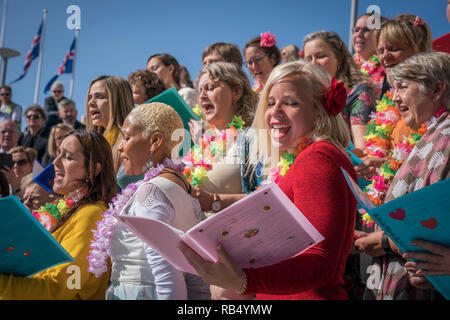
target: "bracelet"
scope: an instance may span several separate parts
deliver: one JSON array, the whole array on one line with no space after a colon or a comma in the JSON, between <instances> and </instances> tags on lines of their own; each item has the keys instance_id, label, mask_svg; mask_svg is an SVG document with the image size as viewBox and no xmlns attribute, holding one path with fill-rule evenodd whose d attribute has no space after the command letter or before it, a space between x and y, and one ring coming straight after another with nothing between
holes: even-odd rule
<instances>
[{"instance_id":1,"label":"bracelet","mask_svg":"<svg viewBox=\"0 0 450 320\"><path fill-rule=\"evenodd\" d=\"M385 252L393 252L389 243L388 236L386 233L383 233L382 238L382 246Z\"/></svg>"},{"instance_id":2,"label":"bracelet","mask_svg":"<svg viewBox=\"0 0 450 320\"><path fill-rule=\"evenodd\" d=\"M241 287L239 293L241 295L243 295L247 288L247 277L246 272L242 270L242 271L244 275L243 281L241 285Z\"/></svg>"}]
</instances>

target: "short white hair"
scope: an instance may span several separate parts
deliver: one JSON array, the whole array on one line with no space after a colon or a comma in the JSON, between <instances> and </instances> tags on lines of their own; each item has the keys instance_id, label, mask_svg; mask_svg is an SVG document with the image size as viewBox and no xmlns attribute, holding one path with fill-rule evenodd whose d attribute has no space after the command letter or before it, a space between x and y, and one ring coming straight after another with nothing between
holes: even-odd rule
<instances>
[{"instance_id":1,"label":"short white hair","mask_svg":"<svg viewBox=\"0 0 450 320\"><path fill-rule=\"evenodd\" d=\"M55 81L51 86L51 90L55 89L56 88L61 87L64 92L64 86L63 82L59 81Z\"/></svg>"}]
</instances>

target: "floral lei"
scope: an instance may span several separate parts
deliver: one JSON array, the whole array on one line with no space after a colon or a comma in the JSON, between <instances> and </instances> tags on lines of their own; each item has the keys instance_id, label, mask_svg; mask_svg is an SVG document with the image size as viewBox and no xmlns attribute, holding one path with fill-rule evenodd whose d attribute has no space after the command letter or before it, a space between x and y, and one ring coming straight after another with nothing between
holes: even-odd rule
<instances>
[{"instance_id":1,"label":"floral lei","mask_svg":"<svg viewBox=\"0 0 450 320\"><path fill-rule=\"evenodd\" d=\"M309 137L304 137L301 141L296 149L293 153L285 152L283 156L281 156L279 161L276 167L270 169L268 180L275 182L273 183L279 184L282 180L295 160L298 155L308 146L313 142Z\"/></svg>"},{"instance_id":2,"label":"floral lei","mask_svg":"<svg viewBox=\"0 0 450 320\"><path fill-rule=\"evenodd\" d=\"M108 266L106 261L109 256L110 240L113 232L118 222L118 216L123 208L136 192L139 186L159 175L164 168L170 168L176 171L182 172L184 169L184 163L177 164L167 157L162 163L147 171L143 179L135 183L131 183L116 196L112 200L107 210L102 215L102 220L97 222L97 230L93 230L95 239L91 241L90 249L91 247L90 253L88 257L89 265L88 271L94 274L98 278L100 275L108 270Z\"/></svg>"},{"instance_id":3,"label":"floral lei","mask_svg":"<svg viewBox=\"0 0 450 320\"><path fill-rule=\"evenodd\" d=\"M413 131L406 137L392 148L386 156L387 159L377 171L379 173L371 178L371 183L364 188L364 191L371 201L378 206L383 204L386 193L390 184L403 163L409 156L415 146L427 131L427 128L443 113L448 109L442 106L430 120L423 123L417 131ZM362 215L363 224L370 228L374 225L374 221L366 211Z\"/></svg>"},{"instance_id":4,"label":"floral lei","mask_svg":"<svg viewBox=\"0 0 450 320\"><path fill-rule=\"evenodd\" d=\"M360 69L360 72L364 74L365 75L371 75L381 66L379 58L377 55L372 55L367 61L363 62L361 57L359 53L355 53L353 56L353 59L357 65Z\"/></svg>"},{"instance_id":5,"label":"floral lei","mask_svg":"<svg viewBox=\"0 0 450 320\"><path fill-rule=\"evenodd\" d=\"M64 198L59 200L52 203L47 203L36 210L32 210L32 213L46 229L50 231L56 224L59 219L61 219L64 214L71 208L75 205L75 201L69 199L65 200Z\"/></svg>"},{"instance_id":6,"label":"floral lei","mask_svg":"<svg viewBox=\"0 0 450 320\"><path fill-rule=\"evenodd\" d=\"M231 122L226 125L227 130L218 130L213 126L204 132L198 143L193 146L184 159L186 166L183 173L187 180L192 186L197 187L201 186L207 178L207 171L211 169L213 164L217 163L226 155L227 139L228 137L228 142L237 138L238 134L245 128L245 122L241 116L234 116Z\"/></svg>"}]
</instances>

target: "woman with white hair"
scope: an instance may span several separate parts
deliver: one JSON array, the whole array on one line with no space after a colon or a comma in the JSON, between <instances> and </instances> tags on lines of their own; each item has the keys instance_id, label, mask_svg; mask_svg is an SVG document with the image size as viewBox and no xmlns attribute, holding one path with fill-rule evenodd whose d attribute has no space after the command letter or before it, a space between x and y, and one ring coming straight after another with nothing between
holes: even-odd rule
<instances>
[{"instance_id":1,"label":"woman with white hair","mask_svg":"<svg viewBox=\"0 0 450 320\"><path fill-rule=\"evenodd\" d=\"M319 67L301 60L280 65L272 71L262 91L252 127L265 135L256 139L250 148L256 152L256 159L262 159L264 176L272 178L276 175L280 187L295 205L325 238L322 242L294 257L273 265L260 268L240 268L226 253L222 248L218 247L219 261L215 264L204 260L182 242L180 248L190 263L206 282L242 294L256 294L256 299L348 299L347 295L343 287L343 276L346 262L352 241L355 222L356 202L342 175L341 167L348 171L353 178L357 176L345 152L350 138L341 112L345 105L346 93L343 84L331 78L327 72ZM293 160L280 163L281 158ZM231 195L224 195L227 201L231 200ZM249 175L255 174L254 170L250 170Z\"/></svg>"},{"instance_id":2,"label":"woman with white hair","mask_svg":"<svg viewBox=\"0 0 450 320\"><path fill-rule=\"evenodd\" d=\"M204 284L199 277L179 271L153 249L144 243L123 224L117 224L117 217L121 215L145 217L162 221L186 232L203 218L198 201L190 196L190 187L182 173L184 165L171 160L172 155L178 155L178 146L182 140L184 129L182 120L174 109L166 104L154 102L140 105L131 111L125 120L121 131L122 135L119 149L126 173L130 175L145 174L144 178L138 182L130 184L114 199L98 226L95 236L96 241L91 245L90 271L98 276L107 270L106 258L110 255L112 265L110 285L106 293L106 299L123 299L127 300L146 299L154 300L171 299L210 299L209 287ZM174 134L180 138L173 139ZM177 134L178 129L182 134Z\"/></svg>"},{"instance_id":3,"label":"woman with white hair","mask_svg":"<svg viewBox=\"0 0 450 320\"><path fill-rule=\"evenodd\" d=\"M449 110L450 102L450 54L435 52L417 54L400 63L388 71L387 77L394 90L393 100L406 125L413 129L412 133L404 137L403 141L391 156L391 164L399 167L387 191L385 203L450 177L450 114ZM420 258L423 262L409 262L407 266L410 272L410 282L420 288L424 288L423 284L427 282L423 276L434 269L428 262L435 261L432 253L424 255L415 253L408 253L404 257L392 240L382 230L378 230L365 237L360 238L355 243L361 251L366 252L375 257L372 266L371 283L381 283L376 287L367 287L365 299L431 299L436 298L435 292L421 290L409 285L405 265L405 258ZM436 264L445 270L445 258ZM418 267L424 271L416 272Z\"/></svg>"}]
</instances>

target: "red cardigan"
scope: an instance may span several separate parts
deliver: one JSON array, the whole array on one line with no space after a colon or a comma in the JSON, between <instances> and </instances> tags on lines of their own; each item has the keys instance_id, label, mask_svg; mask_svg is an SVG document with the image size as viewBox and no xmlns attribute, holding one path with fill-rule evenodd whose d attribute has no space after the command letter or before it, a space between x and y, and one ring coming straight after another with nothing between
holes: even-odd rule
<instances>
[{"instance_id":1,"label":"red cardigan","mask_svg":"<svg viewBox=\"0 0 450 320\"><path fill-rule=\"evenodd\" d=\"M337 148L329 142L321 141L312 144L298 155L288 172L280 184L280 187L306 217L324 237L323 241L299 255L271 266L254 269L245 269L248 281L246 294L257 293L257 299L315 299L348 299L347 295L343 288L343 276L347 258L349 254L355 227L356 211L356 201L345 180L340 168L343 167L356 181L356 174L350 160Z\"/></svg>"}]
</instances>

